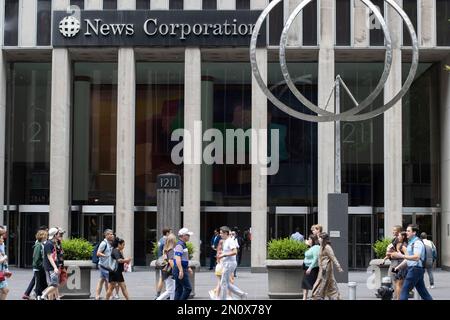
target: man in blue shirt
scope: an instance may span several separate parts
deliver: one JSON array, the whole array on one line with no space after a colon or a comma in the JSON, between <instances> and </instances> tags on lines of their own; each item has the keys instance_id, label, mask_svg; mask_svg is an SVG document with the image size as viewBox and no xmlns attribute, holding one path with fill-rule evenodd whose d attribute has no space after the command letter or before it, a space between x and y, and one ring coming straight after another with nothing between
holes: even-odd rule
<instances>
[{"instance_id":1,"label":"man in blue shirt","mask_svg":"<svg viewBox=\"0 0 450 320\"><path fill-rule=\"evenodd\" d=\"M176 287L174 300L187 300L192 290L192 288L189 279L189 275L188 273L192 274L192 270L189 267L189 255L188 250L186 244L189 241L190 237L193 233L186 228L179 229L178 236L179 240L177 244L174 249L174 260L173 277L176 282Z\"/></svg>"},{"instance_id":2,"label":"man in blue shirt","mask_svg":"<svg viewBox=\"0 0 450 320\"><path fill-rule=\"evenodd\" d=\"M423 300L432 300L431 296L427 290L424 283L424 275L425 269L426 253L424 244L417 235L419 230L417 225L411 224L407 227L406 234L407 232L408 244L407 248L402 255L402 253L393 253L392 256L399 259L406 259L408 268L400 296L400 300L408 300L409 292L415 287Z\"/></svg>"},{"instance_id":3,"label":"man in blue shirt","mask_svg":"<svg viewBox=\"0 0 450 320\"><path fill-rule=\"evenodd\" d=\"M209 270L213 270L215 268L216 262L217 248L220 241L219 229L217 227L214 231L214 234L212 238L211 239L211 248L210 265Z\"/></svg>"}]
</instances>

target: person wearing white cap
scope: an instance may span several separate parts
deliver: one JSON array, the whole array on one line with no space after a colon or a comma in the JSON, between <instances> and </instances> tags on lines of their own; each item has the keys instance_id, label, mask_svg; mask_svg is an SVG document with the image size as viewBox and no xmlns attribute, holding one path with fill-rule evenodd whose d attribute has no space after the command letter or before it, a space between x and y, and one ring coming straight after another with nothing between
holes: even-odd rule
<instances>
[{"instance_id":1,"label":"person wearing white cap","mask_svg":"<svg viewBox=\"0 0 450 320\"><path fill-rule=\"evenodd\" d=\"M50 296L51 297L58 293L57 291L59 283L59 276L60 272L57 264L58 256L56 246L59 240L61 242L62 235L58 228L52 227L48 232L48 239L44 246L44 258L43 262L44 268L46 272L48 286L42 294L42 299L45 299Z\"/></svg>"},{"instance_id":2,"label":"person wearing white cap","mask_svg":"<svg viewBox=\"0 0 450 320\"><path fill-rule=\"evenodd\" d=\"M179 240L177 244L174 249L174 262L173 277L176 282L176 286L174 300L187 300L192 290L192 288L189 279L189 275L188 273L192 274L192 270L189 266L189 255L188 250L186 244L189 241L190 237L193 233L186 228L179 229L178 236Z\"/></svg>"}]
</instances>

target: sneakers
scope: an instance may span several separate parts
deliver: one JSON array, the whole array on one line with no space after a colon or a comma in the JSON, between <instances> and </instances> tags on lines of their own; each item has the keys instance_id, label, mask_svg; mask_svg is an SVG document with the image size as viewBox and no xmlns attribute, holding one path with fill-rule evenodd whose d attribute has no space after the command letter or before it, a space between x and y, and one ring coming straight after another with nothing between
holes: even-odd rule
<instances>
[{"instance_id":1,"label":"sneakers","mask_svg":"<svg viewBox=\"0 0 450 320\"><path fill-rule=\"evenodd\" d=\"M436 286L432 285L431 284L430 289L434 289L435 287Z\"/></svg>"},{"instance_id":2,"label":"sneakers","mask_svg":"<svg viewBox=\"0 0 450 320\"><path fill-rule=\"evenodd\" d=\"M218 300L218 297L216 295L214 290L210 290L209 293L209 295L212 300Z\"/></svg>"},{"instance_id":3,"label":"sneakers","mask_svg":"<svg viewBox=\"0 0 450 320\"><path fill-rule=\"evenodd\" d=\"M117 300L120 299L119 295L116 293L113 297L113 299Z\"/></svg>"},{"instance_id":4,"label":"sneakers","mask_svg":"<svg viewBox=\"0 0 450 320\"><path fill-rule=\"evenodd\" d=\"M248 298L248 293L244 292L241 296L241 300L247 300Z\"/></svg>"},{"instance_id":5,"label":"sneakers","mask_svg":"<svg viewBox=\"0 0 450 320\"><path fill-rule=\"evenodd\" d=\"M29 296L25 294L23 294L22 299L26 300L30 300L30 296Z\"/></svg>"}]
</instances>

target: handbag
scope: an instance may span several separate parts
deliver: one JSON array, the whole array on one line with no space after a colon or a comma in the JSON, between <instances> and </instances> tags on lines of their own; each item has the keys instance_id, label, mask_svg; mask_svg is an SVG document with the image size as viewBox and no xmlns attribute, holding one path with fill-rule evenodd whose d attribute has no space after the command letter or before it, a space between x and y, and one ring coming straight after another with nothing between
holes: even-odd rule
<instances>
[{"instance_id":1,"label":"handbag","mask_svg":"<svg viewBox=\"0 0 450 320\"><path fill-rule=\"evenodd\" d=\"M60 267L59 269L60 273L59 278L59 284L62 286L66 284L68 277L68 275L66 269L64 267Z\"/></svg>"},{"instance_id":2,"label":"handbag","mask_svg":"<svg viewBox=\"0 0 450 320\"><path fill-rule=\"evenodd\" d=\"M223 272L223 264L220 262L216 265L215 270L215 275L218 276L222 276Z\"/></svg>"},{"instance_id":3,"label":"handbag","mask_svg":"<svg viewBox=\"0 0 450 320\"><path fill-rule=\"evenodd\" d=\"M0 282L2 282L6 280L6 277L4 272L2 271L0 271Z\"/></svg>"}]
</instances>

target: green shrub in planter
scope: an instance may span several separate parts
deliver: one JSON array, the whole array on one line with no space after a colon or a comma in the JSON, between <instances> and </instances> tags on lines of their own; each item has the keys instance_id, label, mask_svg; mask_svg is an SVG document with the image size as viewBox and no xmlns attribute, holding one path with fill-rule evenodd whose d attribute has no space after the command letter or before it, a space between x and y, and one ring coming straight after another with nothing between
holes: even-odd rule
<instances>
[{"instance_id":1,"label":"green shrub in planter","mask_svg":"<svg viewBox=\"0 0 450 320\"><path fill-rule=\"evenodd\" d=\"M392 241L392 239L390 238L384 238L380 240L378 240L373 244L373 248L378 259L382 259L384 258L386 254L386 250L388 246Z\"/></svg>"},{"instance_id":2,"label":"green shrub in planter","mask_svg":"<svg viewBox=\"0 0 450 320\"><path fill-rule=\"evenodd\" d=\"M62 240L62 247L64 251L64 260L91 260L93 248L92 244L86 240L81 238L71 238L73 239Z\"/></svg>"},{"instance_id":3,"label":"green shrub in planter","mask_svg":"<svg viewBox=\"0 0 450 320\"><path fill-rule=\"evenodd\" d=\"M269 241L268 246L268 259L275 260L285 260L304 259L304 254L308 247L306 243L295 240L288 238L282 239L273 239Z\"/></svg>"}]
</instances>

